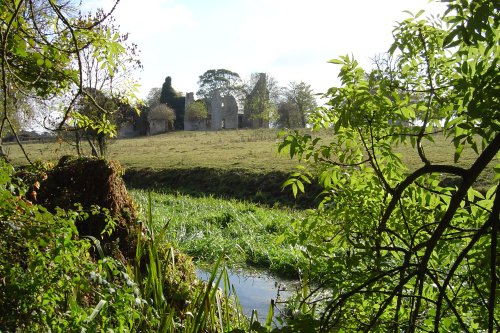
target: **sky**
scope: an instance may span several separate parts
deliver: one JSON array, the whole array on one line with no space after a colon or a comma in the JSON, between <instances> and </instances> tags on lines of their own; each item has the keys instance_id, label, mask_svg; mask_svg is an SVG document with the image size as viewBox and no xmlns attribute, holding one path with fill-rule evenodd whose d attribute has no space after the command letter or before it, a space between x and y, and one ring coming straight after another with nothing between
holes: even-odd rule
<instances>
[{"instance_id":1,"label":"sky","mask_svg":"<svg viewBox=\"0 0 500 333\"><path fill-rule=\"evenodd\" d=\"M129 40L137 44L141 52L141 59L144 69L135 75L141 85L139 96L145 97L151 88L161 87L166 77L171 76L173 89L185 93L198 91L198 79L206 70L223 68L238 73L243 80L249 80L251 73L264 72L275 78L280 86L286 86L292 81L309 83L316 93L323 93L333 86L338 85L338 65L329 64L328 60L347 54L353 55L364 68L369 68L373 57L388 50L392 40L392 31L397 21L410 17L404 10L415 13L424 8L427 14L443 12L443 5L438 3L429 4L428 0L209 0L121 0L115 13L121 32L129 32ZM111 0L86 0L84 6L111 8Z\"/></svg>"}]
</instances>

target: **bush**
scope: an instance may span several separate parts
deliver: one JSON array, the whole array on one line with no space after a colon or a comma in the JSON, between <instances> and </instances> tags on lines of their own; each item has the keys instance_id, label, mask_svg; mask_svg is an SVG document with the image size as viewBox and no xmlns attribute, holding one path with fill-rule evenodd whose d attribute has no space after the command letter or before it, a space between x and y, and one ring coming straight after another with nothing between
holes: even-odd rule
<instances>
[{"instance_id":1,"label":"bush","mask_svg":"<svg viewBox=\"0 0 500 333\"><path fill-rule=\"evenodd\" d=\"M105 256L98 240L92 236L80 237L75 223L88 217L88 213L81 209L77 211L54 208L53 212L26 199L28 186L15 176L14 169L0 160L0 266L0 332L106 332L110 331L125 332L170 332L180 330L187 332L212 332L224 330L229 331L231 327L247 325L242 313L229 298L229 289L225 288L222 294L216 287L224 273L227 285L227 273L221 272L216 283L216 268L209 284L200 283L196 280L191 259L168 245L164 239L165 229L157 235L150 228L137 228L136 256L133 268L120 260ZM88 253L93 245L101 259L95 259Z\"/></svg>"},{"instance_id":2,"label":"bush","mask_svg":"<svg viewBox=\"0 0 500 333\"><path fill-rule=\"evenodd\" d=\"M134 284L128 275L124 266L112 258L105 258L94 262L89 255L90 243L88 239L79 239L75 223L81 213L59 210L54 214L50 213L44 208L25 199L23 187L14 184L12 180L14 170L3 162L0 166L0 232L2 236L0 243L0 306L2 313L0 317L0 331L8 332L20 330L30 332L50 331L57 332L73 331L76 327L92 330L109 328L124 331L131 331L140 314L142 302L134 293Z\"/></svg>"},{"instance_id":3,"label":"bush","mask_svg":"<svg viewBox=\"0 0 500 333\"><path fill-rule=\"evenodd\" d=\"M186 117L191 121L197 121L205 119L209 118L208 117L208 112L207 107L204 101L202 100L198 100L190 104L186 111Z\"/></svg>"}]
</instances>

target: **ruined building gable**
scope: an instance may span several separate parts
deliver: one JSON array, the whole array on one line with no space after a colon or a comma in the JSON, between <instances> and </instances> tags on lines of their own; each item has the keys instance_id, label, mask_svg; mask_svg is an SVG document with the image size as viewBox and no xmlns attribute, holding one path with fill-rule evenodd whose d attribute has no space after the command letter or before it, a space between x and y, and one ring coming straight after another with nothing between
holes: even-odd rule
<instances>
[{"instance_id":1,"label":"ruined building gable","mask_svg":"<svg viewBox=\"0 0 500 333\"><path fill-rule=\"evenodd\" d=\"M233 95L227 95L222 97L219 91L215 90L212 94L211 97L204 100L208 110L208 116L204 121L195 119L188 119L188 116L184 120L184 128L187 130L210 130L233 129L238 129L238 106ZM193 93L188 93L186 96L186 103L185 108L186 112L191 104L195 102Z\"/></svg>"}]
</instances>

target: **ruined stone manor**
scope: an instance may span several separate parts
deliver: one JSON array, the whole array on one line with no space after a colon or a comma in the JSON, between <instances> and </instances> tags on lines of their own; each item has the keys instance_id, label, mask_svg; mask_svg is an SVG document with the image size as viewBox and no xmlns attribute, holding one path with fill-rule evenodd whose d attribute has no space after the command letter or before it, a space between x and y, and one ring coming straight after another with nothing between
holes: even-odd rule
<instances>
[{"instance_id":1,"label":"ruined stone manor","mask_svg":"<svg viewBox=\"0 0 500 333\"><path fill-rule=\"evenodd\" d=\"M268 115L264 115L265 110L262 106L269 100L269 92L267 88L267 77L265 73L260 73L259 78L249 95L245 106L243 112L239 112L238 105L234 96L230 95L222 96L218 90L214 91L210 98L204 100L209 115L206 119L192 120L184 117L184 130L216 130L246 128L268 128L269 124ZM195 102L194 93L191 92L186 95L184 112L186 113L190 105Z\"/></svg>"},{"instance_id":2,"label":"ruined stone manor","mask_svg":"<svg viewBox=\"0 0 500 333\"><path fill-rule=\"evenodd\" d=\"M238 128L239 121L238 106L235 98L231 95L221 96L219 91L217 90L212 93L211 98L204 100L208 112L208 116L206 119L194 120L189 120L186 116L184 119L184 130L213 130L234 129ZM186 95L185 109L186 111L194 101L194 93L191 92Z\"/></svg>"},{"instance_id":3,"label":"ruined stone manor","mask_svg":"<svg viewBox=\"0 0 500 333\"><path fill-rule=\"evenodd\" d=\"M219 90L214 91L211 97L203 100L205 104L207 113L206 117L202 119L189 119L185 115L190 105L195 102L193 91L184 96L172 87L172 81L171 77L167 77L163 85L160 99L160 103L167 105L174 110L176 117L174 123L170 123L163 117L148 117L146 113L142 113L141 116L134 115L122 123L120 127L118 136L122 138L163 133L168 131L175 130L202 131L247 128L265 128L269 127L269 119L264 106L269 99L269 92L267 88L267 78L265 73L260 73L259 78L249 95L242 111L240 109L234 96L230 95L222 96Z\"/></svg>"}]
</instances>

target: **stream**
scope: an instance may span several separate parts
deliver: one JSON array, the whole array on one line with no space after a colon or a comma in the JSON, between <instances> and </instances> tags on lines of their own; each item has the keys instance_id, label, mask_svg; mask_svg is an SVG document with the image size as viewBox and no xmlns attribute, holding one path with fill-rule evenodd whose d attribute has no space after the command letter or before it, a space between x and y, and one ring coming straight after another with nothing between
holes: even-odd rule
<instances>
[{"instance_id":1,"label":"stream","mask_svg":"<svg viewBox=\"0 0 500 333\"><path fill-rule=\"evenodd\" d=\"M281 279L271 276L267 273L260 271L233 270L227 269L230 284L234 286L237 295L245 315L250 318L253 309L257 310L258 319L262 324L266 320L271 301L283 301L290 297L294 294L295 285L297 285L298 281ZM208 281L210 276L210 272L199 268L195 271L197 276L200 280ZM278 307L282 310L282 305ZM223 287L221 284L219 287Z\"/></svg>"}]
</instances>

